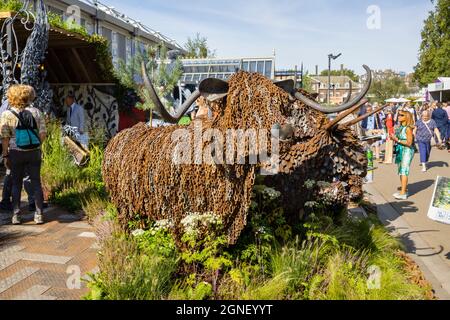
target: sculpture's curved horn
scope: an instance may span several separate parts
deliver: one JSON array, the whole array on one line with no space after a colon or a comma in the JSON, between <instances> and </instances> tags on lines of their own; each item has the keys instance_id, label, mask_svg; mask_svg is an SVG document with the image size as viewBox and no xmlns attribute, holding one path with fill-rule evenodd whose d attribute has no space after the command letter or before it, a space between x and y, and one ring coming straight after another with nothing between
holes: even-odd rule
<instances>
[{"instance_id":1,"label":"sculpture's curved horn","mask_svg":"<svg viewBox=\"0 0 450 320\"><path fill-rule=\"evenodd\" d=\"M165 121L171 123L176 124L181 118L188 110L191 106L200 96L200 91L196 90L183 104L180 108L176 115L172 116L165 108L158 96L155 89L150 80L147 73L145 64L143 61L142 66L142 73L144 84L149 91L150 97L155 106L155 109Z\"/></svg>"},{"instance_id":2,"label":"sculpture's curved horn","mask_svg":"<svg viewBox=\"0 0 450 320\"><path fill-rule=\"evenodd\" d=\"M316 110L327 114L332 113L341 112L346 110L352 107L361 101L366 95L370 89L372 81L372 74L371 69L365 65L363 66L367 73L367 81L364 87L360 93L352 100L337 107L328 106L324 106L304 96L298 92L295 95L295 97L307 105Z\"/></svg>"},{"instance_id":3,"label":"sculpture's curved horn","mask_svg":"<svg viewBox=\"0 0 450 320\"><path fill-rule=\"evenodd\" d=\"M361 101L351 108L340 114L332 121L325 127L325 130L331 130L335 128L339 123L341 121L349 115L354 112L359 108L368 102L368 100L366 99L361 100Z\"/></svg>"},{"instance_id":4,"label":"sculpture's curved horn","mask_svg":"<svg viewBox=\"0 0 450 320\"><path fill-rule=\"evenodd\" d=\"M352 93L352 82L350 79L349 84L349 91L348 95L344 101L344 104L348 103L351 99Z\"/></svg>"},{"instance_id":5,"label":"sculpture's curved horn","mask_svg":"<svg viewBox=\"0 0 450 320\"><path fill-rule=\"evenodd\" d=\"M349 122L343 124L347 127L352 126L364 120L370 116L374 114L378 113L387 107L387 105L383 106L382 106L376 109L371 112L361 116L358 118Z\"/></svg>"},{"instance_id":6,"label":"sculpture's curved horn","mask_svg":"<svg viewBox=\"0 0 450 320\"><path fill-rule=\"evenodd\" d=\"M199 93L209 101L215 101L223 98L228 95L229 85L226 81L214 78L209 78L203 80L199 85Z\"/></svg>"},{"instance_id":7,"label":"sculpture's curved horn","mask_svg":"<svg viewBox=\"0 0 450 320\"><path fill-rule=\"evenodd\" d=\"M276 86L282 89L286 92L290 94L292 94L295 88L295 84L294 80L290 79L286 80L278 81L273 82Z\"/></svg>"}]
</instances>

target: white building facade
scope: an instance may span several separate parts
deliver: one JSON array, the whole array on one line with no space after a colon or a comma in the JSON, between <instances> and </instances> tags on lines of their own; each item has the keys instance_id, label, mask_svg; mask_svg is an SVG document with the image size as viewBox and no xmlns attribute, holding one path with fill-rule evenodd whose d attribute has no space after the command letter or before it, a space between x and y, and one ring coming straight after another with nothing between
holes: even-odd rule
<instances>
[{"instance_id":1,"label":"white building facade","mask_svg":"<svg viewBox=\"0 0 450 320\"><path fill-rule=\"evenodd\" d=\"M127 61L137 52L145 50L146 46L164 43L169 50L179 50L183 52L182 47L174 40L169 38L134 19L99 1L91 0L45 0L49 12L56 14L62 17L64 21L71 21L82 26L87 30L89 34L99 34L109 40L113 61L116 66L119 60Z\"/></svg>"}]
</instances>

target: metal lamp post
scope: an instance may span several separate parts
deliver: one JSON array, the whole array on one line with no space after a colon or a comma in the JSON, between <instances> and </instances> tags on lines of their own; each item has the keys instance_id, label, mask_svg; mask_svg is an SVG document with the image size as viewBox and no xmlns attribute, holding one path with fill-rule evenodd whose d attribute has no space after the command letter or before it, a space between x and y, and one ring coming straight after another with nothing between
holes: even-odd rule
<instances>
[{"instance_id":1,"label":"metal lamp post","mask_svg":"<svg viewBox=\"0 0 450 320\"><path fill-rule=\"evenodd\" d=\"M340 53L337 55L329 54L328 57L329 62L328 65L328 82L327 99L327 104L330 104L330 96L331 78L331 60L335 60L339 58L342 54Z\"/></svg>"}]
</instances>

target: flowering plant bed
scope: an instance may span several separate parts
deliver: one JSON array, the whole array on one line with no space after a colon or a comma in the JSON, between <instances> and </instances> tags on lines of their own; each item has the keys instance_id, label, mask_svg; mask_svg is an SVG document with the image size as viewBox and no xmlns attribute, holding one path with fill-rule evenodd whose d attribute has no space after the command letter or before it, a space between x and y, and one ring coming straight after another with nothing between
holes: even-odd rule
<instances>
[{"instance_id":1,"label":"flowering plant bed","mask_svg":"<svg viewBox=\"0 0 450 320\"><path fill-rule=\"evenodd\" d=\"M94 216L95 225L103 240L99 263L100 271L89 284L91 291L86 299L120 299L157 300L162 299L201 300L208 299L231 300L241 299L260 300L292 300L351 299L364 300L433 299L433 292L418 268L401 250L402 246L398 240L390 236L369 209L369 218L361 220L349 219L345 214L332 217L319 209L306 220L296 225L288 225L279 206L279 194L261 184L254 189L254 199L249 217L249 223L236 245L229 246L223 233L221 219L213 213L190 213L182 222L185 232L180 244L176 242L169 230L174 226L169 220L148 222L149 227L143 229L139 220L132 222L125 229L117 222L117 212L111 204L104 203L103 208L97 203L86 207L90 217Z\"/></svg>"}]
</instances>

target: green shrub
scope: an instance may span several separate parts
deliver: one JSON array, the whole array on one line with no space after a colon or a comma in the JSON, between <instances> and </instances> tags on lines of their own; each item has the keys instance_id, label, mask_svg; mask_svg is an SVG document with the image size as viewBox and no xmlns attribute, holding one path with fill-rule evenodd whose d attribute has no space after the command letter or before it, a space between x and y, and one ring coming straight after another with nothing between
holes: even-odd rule
<instances>
[{"instance_id":1,"label":"green shrub","mask_svg":"<svg viewBox=\"0 0 450 320\"><path fill-rule=\"evenodd\" d=\"M142 252L148 252L151 254L156 254L168 258L172 257L177 254L177 250L176 245L172 236L167 227L156 224L150 229L151 230L139 232L135 237L138 247Z\"/></svg>"},{"instance_id":2,"label":"green shrub","mask_svg":"<svg viewBox=\"0 0 450 320\"><path fill-rule=\"evenodd\" d=\"M104 152L99 146L92 145L89 151L89 161L86 167L81 170L81 175L84 180L92 182L100 182L103 180L102 175L102 165Z\"/></svg>"},{"instance_id":3,"label":"green shrub","mask_svg":"<svg viewBox=\"0 0 450 320\"><path fill-rule=\"evenodd\" d=\"M90 222L94 221L97 216L109 216L110 209L113 208L115 209L111 203L106 199L97 197L92 197L83 203L83 205L82 209L85 214ZM115 215L114 217L110 220L114 220Z\"/></svg>"},{"instance_id":4,"label":"green shrub","mask_svg":"<svg viewBox=\"0 0 450 320\"><path fill-rule=\"evenodd\" d=\"M243 294L242 299L247 300L282 300L286 299L285 293L288 287L289 280L286 274L280 274L260 284L256 283L256 285L252 286Z\"/></svg>"},{"instance_id":5,"label":"green shrub","mask_svg":"<svg viewBox=\"0 0 450 320\"><path fill-rule=\"evenodd\" d=\"M76 33L84 37L89 37L89 34L85 27L84 27L73 22L65 21L63 19L60 15L50 11L47 14L49 22L49 24L53 27L65 30L69 32Z\"/></svg>"},{"instance_id":6,"label":"green shrub","mask_svg":"<svg viewBox=\"0 0 450 320\"><path fill-rule=\"evenodd\" d=\"M81 210L83 207L89 200L98 198L99 199L107 199L107 194L105 188L105 186L103 182L80 180L81 181L76 181L62 187L58 190L54 191L50 199L51 202L66 209L71 212L75 212Z\"/></svg>"},{"instance_id":7,"label":"green shrub","mask_svg":"<svg viewBox=\"0 0 450 320\"><path fill-rule=\"evenodd\" d=\"M199 301L202 300L206 300L213 297L213 289L210 283L206 282L194 283L197 281L193 280L191 281L187 281L182 283L180 282L174 285L168 297L169 300L195 300ZM189 282L193 282L193 286L188 285ZM193 279L196 277L190 277Z\"/></svg>"},{"instance_id":8,"label":"green shrub","mask_svg":"<svg viewBox=\"0 0 450 320\"><path fill-rule=\"evenodd\" d=\"M330 225L327 229L328 232L336 237L339 242L344 243L356 249L365 249L377 252L381 252L387 250L396 250L401 248L402 246L399 240L389 235L385 228L378 221L373 218L366 219L361 221L353 220L347 218L338 225Z\"/></svg>"},{"instance_id":9,"label":"green shrub","mask_svg":"<svg viewBox=\"0 0 450 320\"><path fill-rule=\"evenodd\" d=\"M103 199L107 199L107 195L104 183L102 181L102 172L101 172L103 156L103 151L100 147L93 145L90 150L90 160L85 168L80 168L75 164L72 156L67 148L62 142L62 131L60 123L56 122L50 122L47 127L48 132L47 138L42 147L43 153L43 161L41 173L44 189L50 193L50 201L72 212L74 212L82 209L84 204L95 197Z\"/></svg>"},{"instance_id":10,"label":"green shrub","mask_svg":"<svg viewBox=\"0 0 450 320\"><path fill-rule=\"evenodd\" d=\"M75 164L72 156L67 148L63 145L61 137L62 137L61 123L52 121L47 124L47 137L42 146L43 156L43 160L41 172L44 188L49 191L60 189L65 185L73 183L81 178L81 172Z\"/></svg>"},{"instance_id":11,"label":"green shrub","mask_svg":"<svg viewBox=\"0 0 450 320\"><path fill-rule=\"evenodd\" d=\"M23 5L21 1L17 0L4 0L0 1L0 11L12 11L16 12L20 10L21 9Z\"/></svg>"},{"instance_id":12,"label":"green shrub","mask_svg":"<svg viewBox=\"0 0 450 320\"><path fill-rule=\"evenodd\" d=\"M173 285L173 275L176 270L177 264L177 259L175 254L168 256L162 256L151 250L142 250L136 240L124 235L115 235L114 237L106 241L99 256L99 267L101 272L93 277L93 280L87 285L91 290L86 299L107 300L159 300L164 299L168 296Z\"/></svg>"},{"instance_id":13,"label":"green shrub","mask_svg":"<svg viewBox=\"0 0 450 320\"><path fill-rule=\"evenodd\" d=\"M310 299L341 300L360 300L425 299L427 295L426 288L422 288L410 281L406 272L404 262L395 254L401 247L399 240L389 235L385 228L377 221L370 219L359 221L344 219L341 225L328 225L322 230L316 230L316 235L321 233L321 237L330 237L335 245L334 250L327 250L326 260L322 260L320 270L309 281L309 290L305 291L305 298ZM371 270L376 270L379 275L379 287L370 287L368 282Z\"/></svg>"},{"instance_id":14,"label":"green shrub","mask_svg":"<svg viewBox=\"0 0 450 320\"><path fill-rule=\"evenodd\" d=\"M180 223L185 231L178 249L170 230L173 226L169 220L158 221L148 230L135 230L133 236L117 235L112 242L102 249L100 274L90 285L92 298L204 300L213 299L238 300L242 299L259 300L300 300L304 299L319 300L359 300L426 299L429 295L429 290L413 283L405 261L397 254L401 248L399 240L389 235L385 228L375 219L356 220L327 216L323 212L310 216L307 222L291 226L283 231L279 231L287 224L277 199L279 195L272 189L257 185L247 227L235 246L228 246L221 219L212 213L191 213ZM139 228L141 224L133 223L130 228ZM146 257L151 257L155 263L150 265ZM153 294L146 294L147 290L153 290ZM372 284L371 279L380 280ZM93 168L98 167L93 161Z\"/></svg>"},{"instance_id":15,"label":"green shrub","mask_svg":"<svg viewBox=\"0 0 450 320\"><path fill-rule=\"evenodd\" d=\"M324 269L324 273L314 278L315 285L310 289L308 299L333 300L408 300L425 299L426 295L426 289L418 286L410 282L407 277L401 261L392 254L377 254L374 256L367 252L361 252L349 250L343 250L336 253L330 257ZM371 270L377 270L379 278L374 278L375 282L373 287L369 286L369 274Z\"/></svg>"},{"instance_id":16,"label":"green shrub","mask_svg":"<svg viewBox=\"0 0 450 320\"><path fill-rule=\"evenodd\" d=\"M288 289L285 296L291 299L302 299L304 292L308 288L308 284L314 273L318 271L320 267L320 262L323 257L327 253L326 246L318 240L314 241L304 241L300 246L298 241L292 243L273 253L271 264L272 264L273 276L280 276L285 278L287 285L286 289Z\"/></svg>"}]
</instances>

